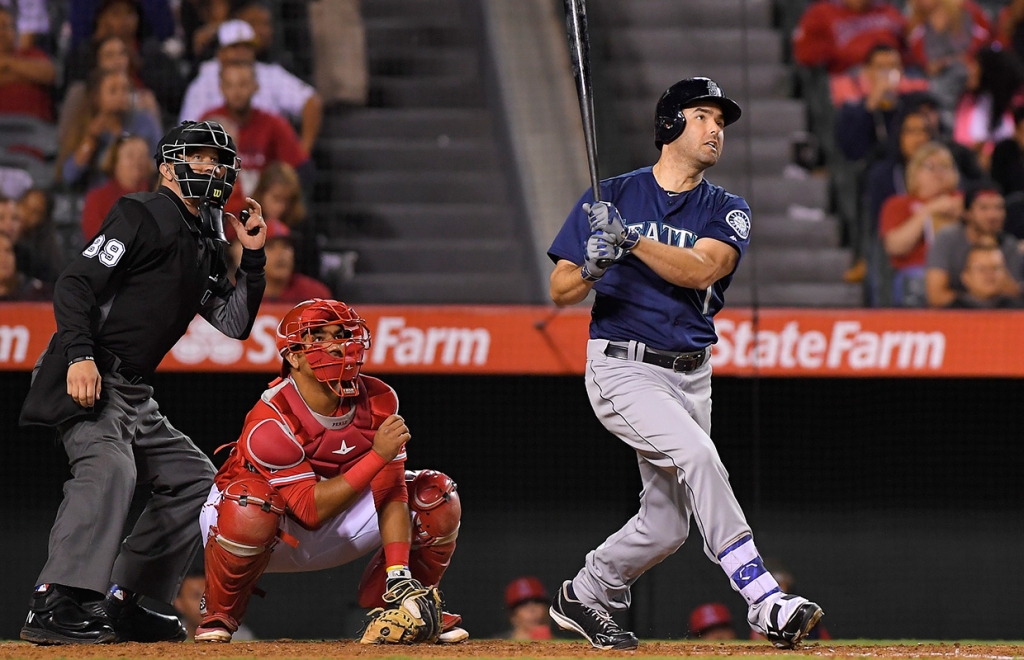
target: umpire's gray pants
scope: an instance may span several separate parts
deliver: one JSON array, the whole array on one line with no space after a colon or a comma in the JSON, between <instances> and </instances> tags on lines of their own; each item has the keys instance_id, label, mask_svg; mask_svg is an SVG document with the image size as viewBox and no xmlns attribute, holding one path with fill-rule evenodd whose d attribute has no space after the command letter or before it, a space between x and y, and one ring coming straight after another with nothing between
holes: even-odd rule
<instances>
[{"instance_id":1,"label":"umpire's gray pants","mask_svg":"<svg viewBox=\"0 0 1024 660\"><path fill-rule=\"evenodd\" d=\"M716 554L750 530L729 483L727 472L709 435L711 418L711 367L709 363L691 373L679 373L646 363L604 356L607 340L589 340L586 385L593 408L604 426L636 451L643 485L638 513L596 549L587 554L585 564L573 581L574 592L583 603L607 611L622 611L630 606L630 587L645 572L676 551L688 537L690 515L694 517L705 542L705 553L717 563ZM637 343L630 341L630 356L636 355Z\"/></svg>"},{"instance_id":2,"label":"umpire's gray pants","mask_svg":"<svg viewBox=\"0 0 1024 660\"><path fill-rule=\"evenodd\" d=\"M211 487L215 471L208 457L163 417L148 385L132 385L119 375L103 375L103 391L107 402L97 419L79 422L61 431L61 439L69 459L72 476L64 485L64 498L49 536L49 556L36 584L55 583L104 593L111 582L165 603L173 601L183 577L200 546L198 515ZM126 520L137 483L152 483L152 496L130 534L124 538Z\"/></svg>"}]
</instances>

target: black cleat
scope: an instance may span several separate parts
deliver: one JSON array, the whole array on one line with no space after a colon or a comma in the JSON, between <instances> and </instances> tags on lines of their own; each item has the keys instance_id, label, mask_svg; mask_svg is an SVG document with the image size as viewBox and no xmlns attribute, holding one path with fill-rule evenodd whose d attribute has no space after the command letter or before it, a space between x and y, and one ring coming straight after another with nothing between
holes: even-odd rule
<instances>
[{"instance_id":1,"label":"black cleat","mask_svg":"<svg viewBox=\"0 0 1024 660\"><path fill-rule=\"evenodd\" d=\"M143 643L166 642L181 642L187 640L187 631L177 617L164 615L139 605L133 595L114 585L103 600L92 604L92 609L106 617L116 634L118 642L138 642Z\"/></svg>"},{"instance_id":2,"label":"black cleat","mask_svg":"<svg viewBox=\"0 0 1024 660\"><path fill-rule=\"evenodd\" d=\"M791 649L797 646L814 627L823 615L822 608L815 603L800 597L786 594L771 606L765 631L765 636L775 647L783 649ZM796 605L783 624L779 625L785 612L786 601Z\"/></svg>"},{"instance_id":3,"label":"black cleat","mask_svg":"<svg viewBox=\"0 0 1024 660\"><path fill-rule=\"evenodd\" d=\"M44 584L37 586L30 603L30 609L19 637L23 640L42 645L79 644L96 644L116 642L116 634L105 618L86 608L62 585Z\"/></svg>"},{"instance_id":4,"label":"black cleat","mask_svg":"<svg viewBox=\"0 0 1024 660\"><path fill-rule=\"evenodd\" d=\"M585 605L576 599L571 586L571 581L565 581L552 602L549 612L551 617L561 629L574 631L582 635L596 648L604 650L632 650L638 648L638 640L634 633L622 630L610 615Z\"/></svg>"}]
</instances>

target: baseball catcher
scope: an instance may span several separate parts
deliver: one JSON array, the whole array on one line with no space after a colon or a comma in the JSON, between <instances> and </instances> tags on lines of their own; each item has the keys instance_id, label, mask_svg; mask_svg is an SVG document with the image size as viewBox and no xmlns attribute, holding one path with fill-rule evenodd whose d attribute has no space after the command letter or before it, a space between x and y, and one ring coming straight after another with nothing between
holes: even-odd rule
<instances>
[{"instance_id":1,"label":"baseball catcher","mask_svg":"<svg viewBox=\"0 0 1024 660\"><path fill-rule=\"evenodd\" d=\"M365 321L350 307L338 301L315 299L298 304L279 323L276 343L283 358L281 378L272 382L248 415L241 434L219 472L199 518L205 545L206 590L201 622L194 637L197 642L228 642L239 626L260 576L265 572L313 571L343 565L376 550L357 589L360 605L371 609L360 640L364 643L457 643L469 638L459 616L442 611L445 603L437 586L454 553L462 510L455 483L447 476L431 470L405 471L406 445L412 435L399 414L397 393L381 380L359 373L371 339Z\"/></svg>"}]
</instances>

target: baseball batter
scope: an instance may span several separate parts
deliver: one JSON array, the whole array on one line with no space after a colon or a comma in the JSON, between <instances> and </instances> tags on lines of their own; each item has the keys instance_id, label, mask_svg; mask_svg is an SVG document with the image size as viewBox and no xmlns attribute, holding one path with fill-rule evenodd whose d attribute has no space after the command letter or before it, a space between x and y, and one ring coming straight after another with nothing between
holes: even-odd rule
<instances>
[{"instance_id":1,"label":"baseball batter","mask_svg":"<svg viewBox=\"0 0 1024 660\"><path fill-rule=\"evenodd\" d=\"M359 604L376 608L362 640L369 642L458 642L467 638L459 616L442 612L439 593L435 602L429 598L452 560L462 510L455 485L448 476L431 470L405 472L406 444L412 436L398 410L398 395L383 381L359 373L371 337L365 323L354 310L339 301L315 299L300 303L281 320L276 341L283 360L281 377L271 384L248 415L242 432L216 477L199 519L205 546L206 590L196 642L228 642L239 627L256 584L263 573L319 570L349 563L379 548L367 568L359 588ZM411 596L417 603L415 616L406 616L400 605Z\"/></svg>"},{"instance_id":2,"label":"baseball batter","mask_svg":"<svg viewBox=\"0 0 1024 660\"><path fill-rule=\"evenodd\" d=\"M749 241L750 211L744 199L706 181L702 174L721 158L725 127L740 119L741 108L707 77L679 81L663 94L656 107L655 142L662 154L655 165L601 182L602 202L595 203L590 191L578 201L547 253L557 263L550 279L550 295L558 306L577 304L595 289L587 353L586 386L594 410L604 426L636 451L643 484L638 514L587 556L584 567L558 590L549 613L561 628L578 632L600 649L633 649L639 644L635 635L620 628L609 615L629 608L631 585L648 570L676 551L688 537L691 515L703 537L705 553L722 567L733 588L747 601L749 626L781 648L794 647L823 616L819 605L783 592L764 566L710 434L711 396L710 345L718 340L712 318L723 306L725 292Z\"/></svg>"}]
</instances>

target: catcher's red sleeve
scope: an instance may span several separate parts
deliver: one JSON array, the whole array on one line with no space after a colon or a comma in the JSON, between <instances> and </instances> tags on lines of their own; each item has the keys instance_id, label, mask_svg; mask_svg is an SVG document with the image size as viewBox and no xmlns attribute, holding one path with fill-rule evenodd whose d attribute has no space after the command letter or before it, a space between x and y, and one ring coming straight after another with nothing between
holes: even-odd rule
<instances>
[{"instance_id":1,"label":"catcher's red sleeve","mask_svg":"<svg viewBox=\"0 0 1024 660\"><path fill-rule=\"evenodd\" d=\"M394 501L408 502L408 496L405 478L405 458L397 458L385 466L371 481L371 485L376 509L380 510L384 504ZM405 456L403 451L399 456Z\"/></svg>"}]
</instances>

